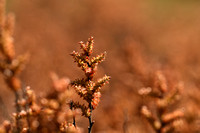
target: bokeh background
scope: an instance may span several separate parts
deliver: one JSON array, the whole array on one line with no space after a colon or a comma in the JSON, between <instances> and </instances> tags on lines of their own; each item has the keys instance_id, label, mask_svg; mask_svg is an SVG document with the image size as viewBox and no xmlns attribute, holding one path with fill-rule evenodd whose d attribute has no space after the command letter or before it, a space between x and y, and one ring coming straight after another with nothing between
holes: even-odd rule
<instances>
[{"instance_id":1,"label":"bokeh background","mask_svg":"<svg viewBox=\"0 0 200 133\"><path fill-rule=\"evenodd\" d=\"M16 17L15 38L15 46L17 54L22 54L28 52L30 55L30 59L21 77L24 83L31 86L38 94L51 90L51 81L48 74L52 71L56 72L60 77L65 76L69 77L71 80L83 76L82 71L78 68L69 55L73 50L79 51L79 41L86 41L89 36L94 36L95 44L94 55L107 50L107 58L99 67L96 77L99 78L105 74L110 75L112 79L109 85L104 88L101 103L95 112L94 119L96 122L94 126L94 131L102 133L122 132L125 122L131 131L142 133L151 132L151 128L144 119L140 116L139 109L143 101L136 91L142 87L147 87L149 83L144 83L145 76L157 70L162 70L165 74L169 76L171 81L183 81L184 83L182 106L187 108L187 113L199 118L196 124L200 126L200 88L200 25L200 1L196 0L148 0L144 1L136 0L103 0L99 1L85 0L7 0L7 11L14 13ZM1 85L0 94L2 105L0 113L0 120L9 119L9 114L14 111L13 102L14 96L6 87L1 76ZM87 130L87 119L80 119L79 125Z\"/></svg>"}]
</instances>

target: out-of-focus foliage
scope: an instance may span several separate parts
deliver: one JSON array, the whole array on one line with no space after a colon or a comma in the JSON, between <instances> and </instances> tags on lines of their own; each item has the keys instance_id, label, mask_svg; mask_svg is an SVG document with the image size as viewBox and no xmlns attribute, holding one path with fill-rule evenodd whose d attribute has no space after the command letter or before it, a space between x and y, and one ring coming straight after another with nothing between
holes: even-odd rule
<instances>
[{"instance_id":1,"label":"out-of-focus foliage","mask_svg":"<svg viewBox=\"0 0 200 133\"><path fill-rule=\"evenodd\" d=\"M138 95L137 91L143 87L152 86L153 73L158 70L162 70L171 86L180 81L184 82L184 87L181 101L175 108L182 107L185 109L185 118L190 131L199 131L200 107L199 103L200 87L200 56L199 52L200 46L199 44L200 40L199 36L200 32L200 2L197 0L159 0L141 1L135 0L103 0L99 1L83 0L80 1L76 0L34 0L30 1L24 0L9 0L7 6L9 10L14 12L16 16L16 23L15 38L17 53L21 54L27 51L30 53L30 61L25 71L23 72L21 77L25 83L35 89L36 92L45 94L50 87L49 71L53 70L62 76L67 76L71 79L82 76L68 55L72 49L77 49L77 40L83 40L89 36L93 35L96 39L96 53L106 50L108 55L107 61L99 67L99 71L97 78L102 77L104 73L112 76L112 81L102 95L102 101L95 112L94 110L96 123L93 128L95 132L122 132L123 128L128 132L151 132L151 128L147 122L140 114L139 108L146 102ZM2 82L0 96L1 96L6 108L2 108L1 116L2 120L10 117L2 114L3 110L8 110L8 114L14 111L11 104L13 101L13 97L8 90L4 89L5 85ZM80 127L86 127L86 124L80 120ZM43 80L38 81L38 77Z\"/></svg>"}]
</instances>

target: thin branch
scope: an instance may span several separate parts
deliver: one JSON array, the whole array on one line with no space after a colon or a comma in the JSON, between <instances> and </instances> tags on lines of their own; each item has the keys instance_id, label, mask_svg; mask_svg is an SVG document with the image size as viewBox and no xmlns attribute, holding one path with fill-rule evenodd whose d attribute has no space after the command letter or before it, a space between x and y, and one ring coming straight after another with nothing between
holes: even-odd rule
<instances>
[{"instance_id":1,"label":"thin branch","mask_svg":"<svg viewBox=\"0 0 200 133\"><path fill-rule=\"evenodd\" d=\"M92 129L94 122L92 120L92 105L93 104L89 103L90 112L90 116L88 117L89 121L88 133L92 133Z\"/></svg>"},{"instance_id":2,"label":"thin branch","mask_svg":"<svg viewBox=\"0 0 200 133\"><path fill-rule=\"evenodd\" d=\"M73 124L76 128L76 123L75 116L73 116ZM70 104L70 109L73 110L73 101L71 101Z\"/></svg>"}]
</instances>

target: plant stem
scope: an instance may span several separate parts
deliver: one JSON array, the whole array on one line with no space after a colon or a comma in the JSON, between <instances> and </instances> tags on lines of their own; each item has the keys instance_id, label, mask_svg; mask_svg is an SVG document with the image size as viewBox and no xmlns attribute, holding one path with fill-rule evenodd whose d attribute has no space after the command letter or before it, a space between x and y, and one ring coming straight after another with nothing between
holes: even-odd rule
<instances>
[{"instance_id":1,"label":"plant stem","mask_svg":"<svg viewBox=\"0 0 200 133\"><path fill-rule=\"evenodd\" d=\"M90 111L90 116L88 117L89 121L88 133L91 133L92 131L92 127L94 123L93 121L92 123L92 105L90 101L89 105Z\"/></svg>"},{"instance_id":2,"label":"plant stem","mask_svg":"<svg viewBox=\"0 0 200 133\"><path fill-rule=\"evenodd\" d=\"M76 123L75 116L73 116L73 124L76 128ZM70 104L70 109L73 110L73 101L71 101Z\"/></svg>"},{"instance_id":3,"label":"plant stem","mask_svg":"<svg viewBox=\"0 0 200 133\"><path fill-rule=\"evenodd\" d=\"M14 91L15 95L15 99L16 109L17 114L16 119L16 121L17 133L21 132L20 131L19 120L18 116L20 112L21 108L20 110L20 106L18 102L19 98L19 95L17 91Z\"/></svg>"},{"instance_id":4,"label":"plant stem","mask_svg":"<svg viewBox=\"0 0 200 133\"><path fill-rule=\"evenodd\" d=\"M30 129L31 125L29 117L30 117L28 110L29 110L29 103L26 103L25 108L25 109L27 113L27 117L26 118L28 129L27 133L30 133ZM28 100L27 95L27 91L24 86L23 89L24 87L23 92L23 98L27 100L26 101Z\"/></svg>"}]
</instances>

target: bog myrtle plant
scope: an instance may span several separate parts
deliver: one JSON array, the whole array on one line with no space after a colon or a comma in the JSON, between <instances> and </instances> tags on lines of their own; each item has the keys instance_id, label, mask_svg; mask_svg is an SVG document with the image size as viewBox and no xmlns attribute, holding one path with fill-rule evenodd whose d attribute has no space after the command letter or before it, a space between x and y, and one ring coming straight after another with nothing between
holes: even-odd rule
<instances>
[{"instance_id":1,"label":"bog myrtle plant","mask_svg":"<svg viewBox=\"0 0 200 133\"><path fill-rule=\"evenodd\" d=\"M68 78L59 78L55 73L51 73L52 83L52 91L46 93L45 97L38 97L35 93L29 86L25 87L22 87L22 82L19 76L23 69L25 65L24 65L27 60L27 55L17 56L15 54L13 34L14 28L14 18L13 14L5 14L5 6L6 0L0 0L0 50L1 54L0 59L0 71L4 78L5 83L6 83L8 88L14 93L15 97L15 102L16 112L12 114L11 120L5 120L1 126L0 124L0 133L34 133L38 132L45 133L59 133L57 132L66 133L80 133L81 129L76 126L76 127L72 124L71 119L76 116L80 114L80 111L76 110L71 111L66 102L72 93L69 89L67 89L70 82Z\"/></svg>"},{"instance_id":2,"label":"bog myrtle plant","mask_svg":"<svg viewBox=\"0 0 200 133\"><path fill-rule=\"evenodd\" d=\"M96 57L91 57L92 52L94 43L93 37L89 38L87 43L80 42L81 48L84 51L80 54L77 52L72 52L71 56L72 55L75 61L78 65L84 72L86 77L81 79L76 80L71 82L68 78L64 77L63 78L59 78L56 73L52 72L50 76L52 80L52 88L50 92L46 92L44 96L38 97L32 89L28 86L23 87L22 84L23 84L19 76L23 69L28 59L28 55L16 56L15 54L13 34L14 28L14 18L13 14L6 15L5 10L5 0L0 0L0 50L1 54L0 59L0 71L4 77L5 82L10 90L14 93L15 97L15 102L16 112L13 113L11 120L5 120L1 126L0 124L0 133L67 133L81 133L83 130L76 125L75 117L79 116L81 114L89 119L89 125L88 132L91 133L92 127L94 123L92 120L92 112L97 106L100 100L101 95L100 91L102 87L110 80L110 77L105 75L105 76L97 81L93 81L94 75L97 69L98 64L102 62L105 58L105 53L101 54ZM70 100L72 95L73 95L73 91L69 89L70 84L74 88L79 96L88 103L88 105L82 104L82 105L75 101L71 101L69 105L65 102Z\"/></svg>"},{"instance_id":3,"label":"bog myrtle plant","mask_svg":"<svg viewBox=\"0 0 200 133\"><path fill-rule=\"evenodd\" d=\"M173 110L171 110L173 104L174 104L181 99L180 98L181 94L180 93L183 88L183 84L181 82L177 84L175 88L170 89L167 83L167 82L166 78L162 72L162 71L155 71L154 86L141 88L138 92L144 99L149 98L148 102L145 103L148 105L143 105L141 108L141 114L147 119L149 123L156 133L171 133L175 132L179 128L184 125L184 113L183 109L179 108L177 108ZM152 108L149 107L151 106Z\"/></svg>"},{"instance_id":4,"label":"bog myrtle plant","mask_svg":"<svg viewBox=\"0 0 200 133\"><path fill-rule=\"evenodd\" d=\"M13 14L5 14L5 6L6 0L0 0L0 72L8 89L15 95L15 106L16 110L9 119L4 121L0 126L0 133L82 133L83 129L78 126L75 118L80 117L81 114L88 119L89 123L88 129L88 133L91 133L93 128L94 122L92 116L100 101L102 87L109 82L110 76L106 75L98 80L94 80L94 78L98 65L105 60L106 52L103 53L94 57L92 56L94 43L94 37L89 37L86 43L80 41L80 46L81 52L74 51L70 54L79 67L84 73L84 78L75 79L74 81L71 81L66 77L59 78L57 74L53 72L50 75L52 82L51 90L43 95L41 96L36 93L20 79L20 75L25 67L25 65L28 60L28 55L26 54L18 56L15 53L13 36L15 19ZM138 50L137 47L127 47L127 53L133 57L128 60L129 64L134 68L134 72L138 81L144 82L148 81L149 87L144 83L145 87L140 89L138 93L141 95L144 101L148 99L142 106L140 109L140 113L145 117L149 124L156 133L169 133L176 132L184 123L185 112L181 108L177 108L177 106L173 106L180 98L180 90L182 90L182 84L174 85L169 85L165 76L161 71L156 71L154 80L145 75L149 73L148 71L154 69L147 65L146 60L145 61L139 56L144 55L139 52L132 51L132 49ZM74 93L77 93L82 101L75 100L71 100ZM193 120L198 122L198 115L196 119L197 110L192 109L192 112L196 111ZM199 123L197 123L197 127L193 129L195 133L199 131ZM124 122L128 123L128 119ZM128 80L128 77L123 80Z\"/></svg>"},{"instance_id":5,"label":"bog myrtle plant","mask_svg":"<svg viewBox=\"0 0 200 133\"><path fill-rule=\"evenodd\" d=\"M93 37L90 37L86 43L80 42L80 47L82 51L81 53L73 51L71 54L71 55L74 59L74 60L84 73L85 74L85 78L77 79L76 80L71 82L71 87L72 85L78 95L85 101L87 102L87 106L86 104L80 104L79 102L73 101L70 102L71 108L75 108L74 109L80 108L82 111L82 115L88 118L89 122L88 133L91 133L92 131L92 127L94 123L92 120L92 112L98 105L100 101L101 93L101 88L110 80L110 76L105 75L104 77L96 81L94 81L94 75L97 70L97 68L98 64L105 60L105 58L106 52L103 53L95 57L91 57L91 55L93 51L94 40ZM74 121L74 126L75 124L75 119Z\"/></svg>"},{"instance_id":6,"label":"bog myrtle plant","mask_svg":"<svg viewBox=\"0 0 200 133\"><path fill-rule=\"evenodd\" d=\"M21 109L21 108L18 102L20 96L19 95L19 91L21 88L22 87L20 77L19 79L19 74L20 74L24 67L24 65L27 60L27 55L16 56L15 53L14 46L14 42L13 35L15 19L14 20L14 15L10 13L11 14L6 15L5 10L5 0L1 0L0 3L0 50L1 54L0 65L0 70L4 77L4 79L9 89L13 92L15 96L15 100L16 112L19 113ZM19 127L19 123L17 119L16 122L17 127ZM19 130L19 128L16 129Z\"/></svg>"}]
</instances>

